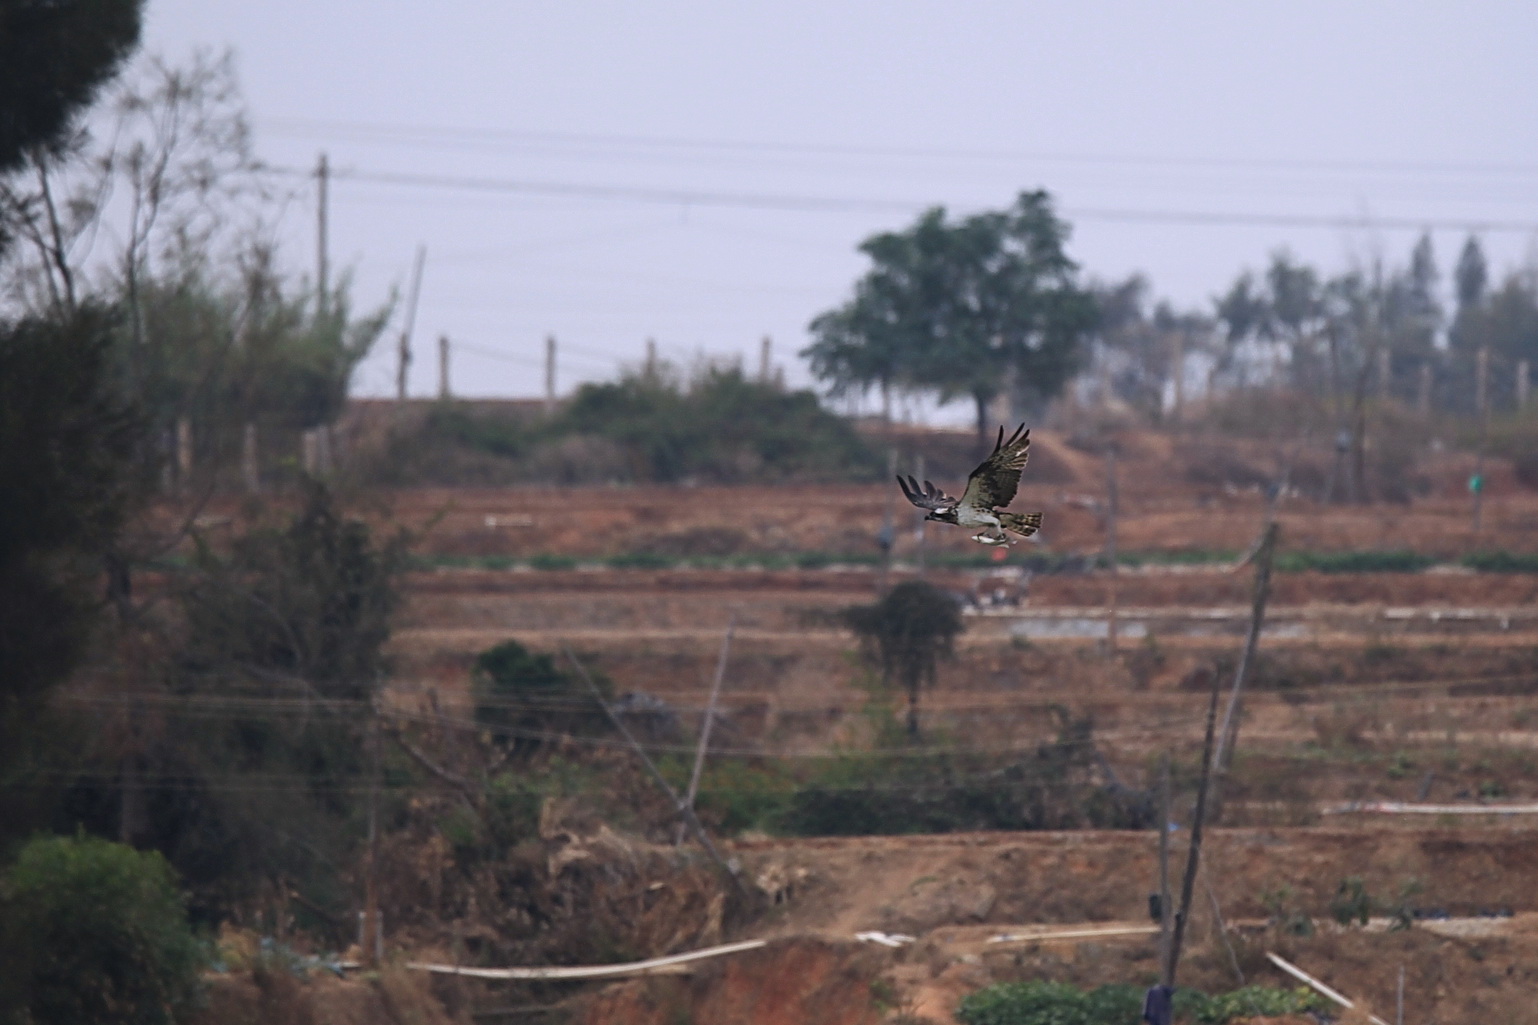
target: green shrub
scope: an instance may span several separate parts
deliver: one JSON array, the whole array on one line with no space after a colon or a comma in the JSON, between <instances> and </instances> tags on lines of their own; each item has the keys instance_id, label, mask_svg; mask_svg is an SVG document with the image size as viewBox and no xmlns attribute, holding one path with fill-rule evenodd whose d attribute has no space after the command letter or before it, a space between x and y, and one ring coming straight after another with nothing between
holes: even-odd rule
<instances>
[{"instance_id":1,"label":"green shrub","mask_svg":"<svg viewBox=\"0 0 1538 1025\"><path fill-rule=\"evenodd\" d=\"M796 835L869 835L922 834L997 829L1146 828L1153 820L1152 802L1146 793L1100 783L1090 721L1062 715L1058 737L1009 762L961 754L914 754L872 758L842 757L818 765L810 779L795 791L777 825L780 831Z\"/></svg>"},{"instance_id":2,"label":"green shrub","mask_svg":"<svg viewBox=\"0 0 1538 1025\"><path fill-rule=\"evenodd\" d=\"M1461 561L1462 566L1482 572L1505 573L1538 573L1538 553L1515 553L1499 550L1469 553Z\"/></svg>"},{"instance_id":3,"label":"green shrub","mask_svg":"<svg viewBox=\"0 0 1538 1025\"><path fill-rule=\"evenodd\" d=\"M1091 1019L1086 994L1072 985L1044 980L1033 980L992 986L969 995L961 1001L956 1013L957 1019L965 1025L1099 1025Z\"/></svg>"},{"instance_id":4,"label":"green shrub","mask_svg":"<svg viewBox=\"0 0 1538 1025\"><path fill-rule=\"evenodd\" d=\"M1230 550L1182 549L1180 550L1157 550L1126 552L1118 555L1118 564L1135 567L1146 565L1179 565L1183 566L1216 565L1231 563L1239 558L1240 553Z\"/></svg>"},{"instance_id":5,"label":"green shrub","mask_svg":"<svg viewBox=\"0 0 1538 1025\"><path fill-rule=\"evenodd\" d=\"M465 406L449 402L439 402L429 410L423 430L427 434L449 440L468 448L503 457L516 457L525 453L532 443L532 429L520 420L512 418L478 415Z\"/></svg>"},{"instance_id":6,"label":"green shrub","mask_svg":"<svg viewBox=\"0 0 1538 1025\"><path fill-rule=\"evenodd\" d=\"M1087 992L1069 984L1044 980L998 984L971 994L962 1000L955 1017L965 1025L1131 1025L1139 1020L1144 992L1141 988L1125 984L1105 984ZM1175 1021L1200 1025L1223 1025L1237 1018L1268 1017L1322 1010L1326 1006L1321 998L1306 988L1284 990L1263 986L1250 986L1211 998L1193 989L1177 989L1174 1001Z\"/></svg>"},{"instance_id":7,"label":"green shrub","mask_svg":"<svg viewBox=\"0 0 1538 1025\"><path fill-rule=\"evenodd\" d=\"M1291 552L1279 554L1274 565L1281 571L1298 571L1313 570L1326 573L1410 573L1423 571L1434 563L1434 558L1408 550L1394 550L1386 551L1369 550L1363 551L1329 552Z\"/></svg>"},{"instance_id":8,"label":"green shrub","mask_svg":"<svg viewBox=\"0 0 1538 1025\"><path fill-rule=\"evenodd\" d=\"M963 998L955 1015L964 1025L1129 1025L1138 1021L1144 999L1144 989L1126 984L1107 984L1085 992L1070 984L1044 980L1033 980L992 986ZM1175 993L1176 1021L1207 1021L1200 1016L1208 1006L1208 1000L1198 991L1181 989Z\"/></svg>"},{"instance_id":9,"label":"green shrub","mask_svg":"<svg viewBox=\"0 0 1538 1025\"><path fill-rule=\"evenodd\" d=\"M1206 998L1202 1007L1195 1012L1194 1020L1202 1025L1223 1025L1235 1019L1276 1017L1328 1010L1332 1007L1322 997L1305 987L1281 989L1260 985L1252 985L1217 996Z\"/></svg>"},{"instance_id":10,"label":"green shrub","mask_svg":"<svg viewBox=\"0 0 1538 1025\"><path fill-rule=\"evenodd\" d=\"M1374 903L1361 877L1353 876L1341 880L1330 905L1331 914L1338 924L1347 925L1354 921L1365 927L1370 918Z\"/></svg>"},{"instance_id":11,"label":"green shrub","mask_svg":"<svg viewBox=\"0 0 1538 1025\"><path fill-rule=\"evenodd\" d=\"M692 477L722 483L787 479L875 479L880 473L879 460L846 420L824 409L814 392L788 391L746 378L740 370L706 367L685 382L665 367L658 374L630 373L616 382L583 384L550 427L551 432L601 436L621 448L634 479L668 483Z\"/></svg>"},{"instance_id":12,"label":"green shrub","mask_svg":"<svg viewBox=\"0 0 1538 1025\"><path fill-rule=\"evenodd\" d=\"M756 766L736 759L717 762L708 767L702 775L698 803L699 813L729 835L751 829L769 829L785 816L796 787L794 779L774 766Z\"/></svg>"},{"instance_id":13,"label":"green shrub","mask_svg":"<svg viewBox=\"0 0 1538 1025\"><path fill-rule=\"evenodd\" d=\"M172 869L157 852L144 852L84 835L75 838L39 836L25 845L6 877L0 900L0 976L4 981L4 997L15 1006L15 1020L42 1025L92 1023L152 1025L169 1022L195 998L205 953L190 930Z\"/></svg>"},{"instance_id":14,"label":"green shrub","mask_svg":"<svg viewBox=\"0 0 1538 1025\"><path fill-rule=\"evenodd\" d=\"M1127 984L1106 984L1084 993L1084 1007L1087 1021L1093 1023L1136 1023L1141 1012L1144 996L1144 989Z\"/></svg>"},{"instance_id":15,"label":"green shrub","mask_svg":"<svg viewBox=\"0 0 1538 1025\"><path fill-rule=\"evenodd\" d=\"M632 569L653 570L669 568L683 561L682 559L650 552L630 552L612 556L606 561L610 567L618 569Z\"/></svg>"},{"instance_id":16,"label":"green shrub","mask_svg":"<svg viewBox=\"0 0 1538 1025\"><path fill-rule=\"evenodd\" d=\"M564 671L549 654L531 652L515 640L508 640L477 655L472 672L472 688L476 701L475 719L497 738L525 752L534 750L546 734L584 732L606 728L607 720L588 687L575 673ZM607 692L607 680L600 675L594 679L600 689Z\"/></svg>"}]
</instances>

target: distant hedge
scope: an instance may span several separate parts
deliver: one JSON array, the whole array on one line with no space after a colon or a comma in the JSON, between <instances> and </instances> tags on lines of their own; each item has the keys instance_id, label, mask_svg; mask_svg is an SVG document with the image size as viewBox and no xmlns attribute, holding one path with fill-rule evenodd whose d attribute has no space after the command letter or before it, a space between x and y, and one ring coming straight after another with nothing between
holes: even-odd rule
<instances>
[{"instance_id":1,"label":"distant hedge","mask_svg":"<svg viewBox=\"0 0 1538 1025\"><path fill-rule=\"evenodd\" d=\"M1409 550L1366 550L1338 552L1285 552L1276 557L1275 568L1280 571L1301 571L1312 570L1327 573L1409 573L1423 571L1436 563L1434 558Z\"/></svg>"},{"instance_id":2,"label":"distant hedge","mask_svg":"<svg viewBox=\"0 0 1538 1025\"><path fill-rule=\"evenodd\" d=\"M1538 553L1514 553L1503 551L1473 552L1460 560L1464 566L1481 572L1504 573L1538 573Z\"/></svg>"}]
</instances>

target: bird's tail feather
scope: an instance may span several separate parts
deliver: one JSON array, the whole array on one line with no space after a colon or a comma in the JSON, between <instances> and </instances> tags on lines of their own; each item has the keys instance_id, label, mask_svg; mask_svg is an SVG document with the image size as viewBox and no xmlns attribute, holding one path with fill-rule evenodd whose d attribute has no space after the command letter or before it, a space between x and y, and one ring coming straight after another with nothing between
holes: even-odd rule
<instances>
[{"instance_id":1,"label":"bird's tail feather","mask_svg":"<svg viewBox=\"0 0 1538 1025\"><path fill-rule=\"evenodd\" d=\"M1043 517L1041 512L1023 513L999 512L998 516L1003 527L1025 537L1030 537L1038 531L1041 525Z\"/></svg>"}]
</instances>

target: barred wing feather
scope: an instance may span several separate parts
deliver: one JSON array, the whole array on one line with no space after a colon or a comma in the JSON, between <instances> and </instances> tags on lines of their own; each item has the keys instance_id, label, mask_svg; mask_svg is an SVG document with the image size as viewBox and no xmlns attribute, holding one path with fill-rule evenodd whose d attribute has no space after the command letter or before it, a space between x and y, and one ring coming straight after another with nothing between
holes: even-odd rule
<instances>
[{"instance_id":1,"label":"barred wing feather","mask_svg":"<svg viewBox=\"0 0 1538 1025\"><path fill-rule=\"evenodd\" d=\"M1007 440L1001 426L995 449L970 475L959 503L983 513L1008 506L1016 495L1021 475L1028 459L1030 438L1023 422Z\"/></svg>"}]
</instances>

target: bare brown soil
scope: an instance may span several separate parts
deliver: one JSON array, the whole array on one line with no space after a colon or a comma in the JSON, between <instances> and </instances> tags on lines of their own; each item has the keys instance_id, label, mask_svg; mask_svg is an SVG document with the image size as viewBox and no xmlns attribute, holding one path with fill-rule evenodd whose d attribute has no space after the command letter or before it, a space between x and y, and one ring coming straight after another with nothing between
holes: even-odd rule
<instances>
[{"instance_id":1,"label":"bare brown soil","mask_svg":"<svg viewBox=\"0 0 1538 1025\"><path fill-rule=\"evenodd\" d=\"M1277 632L1264 637L1196 904L1184 982L1217 991L1248 981L1288 984L1263 959L1273 949L1391 1019L1398 966L1406 967L1409 1020L1457 1025L1530 1021L1538 963L1538 834L1526 819L1394 820L1320 814L1327 803L1368 798L1470 802L1490 797L1538 798L1538 628L1527 613L1538 600L1538 575L1278 573L1272 601ZM446 954L452 937L500 960L599 958L585 921L633 921L633 935L614 937L609 959L650 956L739 936L773 937L771 946L672 976L574 989L460 988L455 1009L559 1004L583 1025L947 1023L962 996L991 982L1047 976L1085 984L1150 981L1155 953L1147 936L990 944L988 938L1026 925L1143 924L1156 869L1152 833L1094 832L815 839L723 838L753 887L756 911L724 914L697 856L588 825L518 852L518 865L479 867L495 909L449 893L453 857L423 833L389 850L395 884L421 914L399 913L394 941L410 952ZM736 617L717 747L770 762L881 744L875 721L899 696L884 694L835 614L877 594L873 568L806 570L446 570L412 574L393 646L393 703L466 715L475 654L509 637L548 653L569 646L624 691L654 695L677 711L682 729L658 748L689 753L726 623ZM923 703L926 743L986 751L1026 751L1055 735L1059 708L1094 720L1097 747L1129 786L1150 786L1165 752L1188 769L1196 761L1210 680L1229 680L1241 642L1251 571L1177 569L1025 576L1015 572L1024 544L994 571L931 572L928 578L954 591L1024 602L975 617ZM422 529L420 551L431 556L736 556L796 552L869 553L896 489L877 487L525 489L400 492L388 501L394 521ZM1274 476L1274 451L1146 434L1128 440L1118 529L1121 551L1242 552L1264 515L1259 489L1233 480ZM1518 489L1506 465L1493 466L1481 532L1472 531L1462 456L1420 468L1432 492L1406 506L1326 507L1294 497L1280 505L1284 550L1411 549L1447 560L1478 549L1538 551L1538 495ZM1049 550L1095 554L1104 545L1102 461L1040 431L1017 507L1044 509ZM1459 915L1514 912L1463 935L1334 928L1328 906L1345 879L1358 877L1376 898ZM1103 622L1113 589L1120 616L1151 612L1145 636L1124 636L1114 652L1097 636L1026 637L1014 612ZM509 947L499 929L515 915L548 916L550 949ZM639 810L663 807L637 770L612 777ZM898 951L853 940L868 929L910 933L919 941ZM974 550L959 531L932 527L927 552ZM958 471L939 483L958 486L971 439L943 438ZM897 574L913 572L914 534L900 530ZM457 934L426 910L454 899ZM1226 945L1214 922L1207 886L1232 928ZM1307 938L1282 927L1306 917L1321 923Z\"/></svg>"},{"instance_id":2,"label":"bare brown soil","mask_svg":"<svg viewBox=\"0 0 1538 1025\"><path fill-rule=\"evenodd\" d=\"M891 486L683 487L424 489L397 492L385 503L394 521L423 530L423 550L440 555L528 557L539 553L589 557L635 552L674 556L796 552L875 553L874 540L889 509L906 528L914 513ZM1260 486L1278 475L1278 454L1271 446L1134 431L1124 436L1120 474L1119 544L1123 551L1242 551L1253 541L1264 504ZM1411 503L1326 507L1303 495L1290 496L1279 506L1286 546L1314 551L1408 548L1445 558L1481 548L1531 551L1538 547L1538 494L1520 487L1507 460L1487 460L1483 529L1474 531L1466 483L1473 456L1449 453L1428 461L1415 472L1428 490ZM1099 551L1103 543L1104 461L1097 455L1075 448L1059 432L1035 430L1031 457L1014 508L1043 510L1046 518L1042 537L1050 551ZM934 433L923 442L936 483L957 494L975 458L970 435ZM927 536L930 551L976 551L961 530L932 524ZM902 560L915 554L912 531L900 530L895 554Z\"/></svg>"},{"instance_id":3,"label":"bare brown soil","mask_svg":"<svg viewBox=\"0 0 1538 1025\"><path fill-rule=\"evenodd\" d=\"M1129 833L1071 833L738 842L733 847L751 874L781 901L754 932L780 938L764 950L699 969L687 977L613 984L585 1003L579 1022L665 1023L680 1020L840 1025L894 1018L948 1023L962 996L996 982L1046 977L1092 986L1112 981L1147 985L1155 975L1155 939L1147 934L1058 940L994 940L1045 925L1138 929L1157 862L1153 838ZM1379 1014L1393 1014L1398 968L1405 966L1407 1006L1420 1021L1457 1022L1526 1022L1528 994L1538 970L1538 917L1525 881L1538 866L1534 834L1440 829L1411 835L1397 830L1221 830L1213 837L1204 875L1229 926L1226 943L1216 927L1209 900L1197 902L1180 981L1211 992L1232 989L1244 981L1291 985L1263 956L1271 950L1312 972ZM1476 917L1451 923L1426 922L1402 932L1335 924L1328 907L1340 880L1360 876L1369 892L1393 897L1414 881L1419 905ZM855 932L872 929L916 935L918 942L899 949L850 942ZM1315 918L1314 934L1300 936L1275 924L1277 915Z\"/></svg>"}]
</instances>

